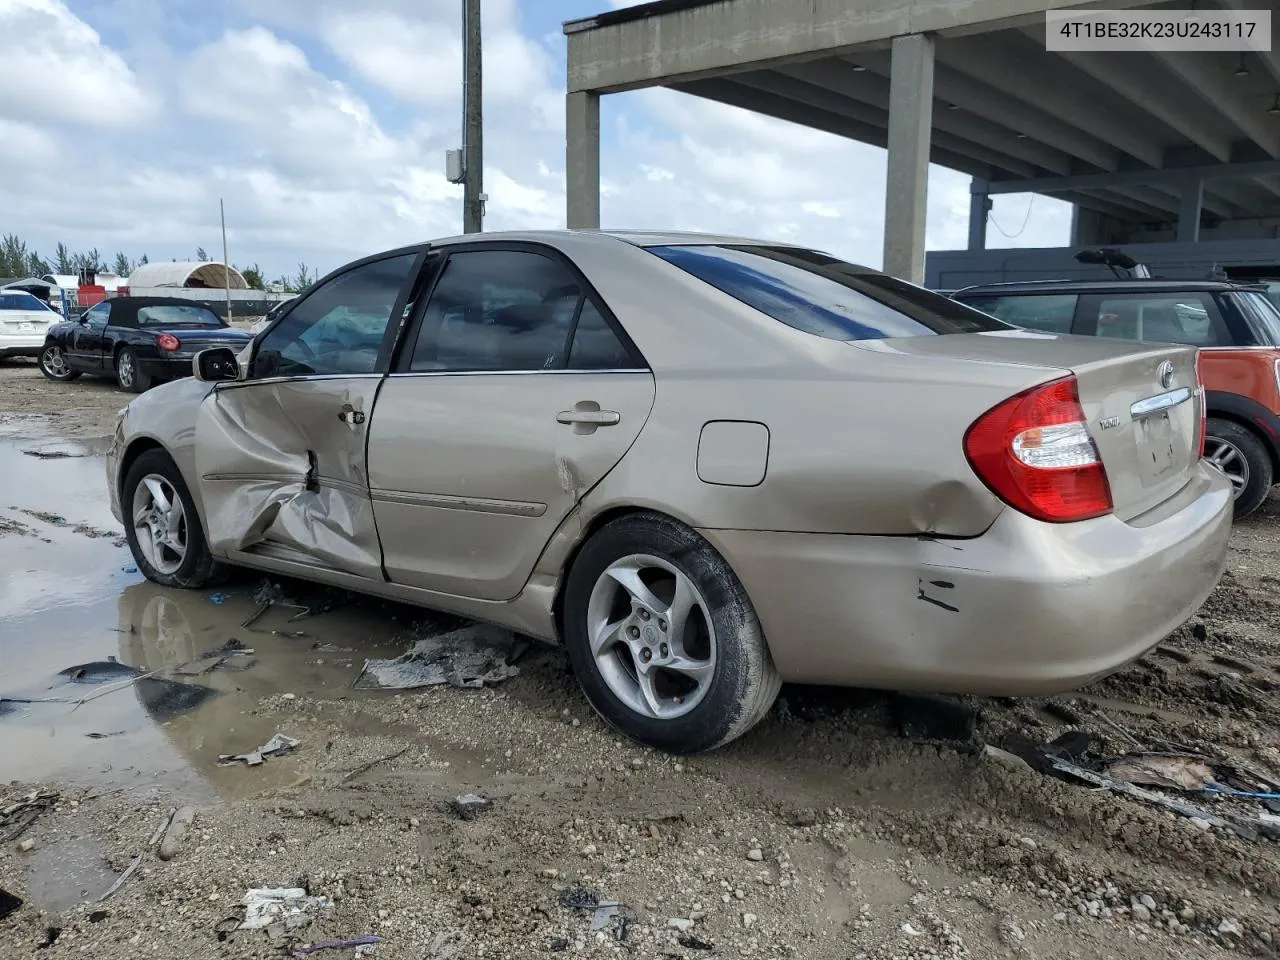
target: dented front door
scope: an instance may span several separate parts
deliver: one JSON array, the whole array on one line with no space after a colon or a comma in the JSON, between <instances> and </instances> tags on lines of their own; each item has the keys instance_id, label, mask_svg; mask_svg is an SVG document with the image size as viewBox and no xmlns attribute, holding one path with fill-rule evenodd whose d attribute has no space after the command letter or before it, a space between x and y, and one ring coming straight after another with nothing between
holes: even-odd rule
<instances>
[{"instance_id":1,"label":"dented front door","mask_svg":"<svg viewBox=\"0 0 1280 960\"><path fill-rule=\"evenodd\" d=\"M217 555L251 554L288 560L383 581L381 547L370 500L365 448L369 420L408 299L408 290L421 256L413 253L362 262L317 286L259 337L247 380L219 384L204 401L197 417L195 457L211 550Z\"/></svg>"}]
</instances>

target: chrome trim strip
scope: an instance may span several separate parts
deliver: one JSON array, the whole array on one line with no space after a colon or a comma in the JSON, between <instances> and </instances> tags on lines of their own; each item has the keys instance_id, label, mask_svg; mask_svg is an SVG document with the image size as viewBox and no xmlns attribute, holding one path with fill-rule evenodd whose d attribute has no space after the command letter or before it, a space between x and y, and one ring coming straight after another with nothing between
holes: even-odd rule
<instances>
[{"instance_id":1,"label":"chrome trim strip","mask_svg":"<svg viewBox=\"0 0 1280 960\"><path fill-rule=\"evenodd\" d=\"M1183 387L1135 402L1130 407L1131 416L1136 419L1169 409L1189 400L1193 395L1191 388Z\"/></svg>"},{"instance_id":2,"label":"chrome trim strip","mask_svg":"<svg viewBox=\"0 0 1280 960\"><path fill-rule=\"evenodd\" d=\"M516 516L539 517L546 513L547 505L543 503L502 500L419 493L404 491L373 489L371 493L373 501L431 507Z\"/></svg>"},{"instance_id":3,"label":"chrome trim strip","mask_svg":"<svg viewBox=\"0 0 1280 960\"><path fill-rule=\"evenodd\" d=\"M232 389L257 385L335 380L381 380L385 374L379 373L362 373L360 374L324 374L239 380L218 381L214 385L219 389Z\"/></svg>"},{"instance_id":4,"label":"chrome trim strip","mask_svg":"<svg viewBox=\"0 0 1280 960\"><path fill-rule=\"evenodd\" d=\"M552 369L542 370L493 370L471 371L411 371L391 373L389 377L393 379L402 378L498 376L557 375L593 375L616 374L652 374L647 368L626 368L625 369L591 370Z\"/></svg>"}]
</instances>

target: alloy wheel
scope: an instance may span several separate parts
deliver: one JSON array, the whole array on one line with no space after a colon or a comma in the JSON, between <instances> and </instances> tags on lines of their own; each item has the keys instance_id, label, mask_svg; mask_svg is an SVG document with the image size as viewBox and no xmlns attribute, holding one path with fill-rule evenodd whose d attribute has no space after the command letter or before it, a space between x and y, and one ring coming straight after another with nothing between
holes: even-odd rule
<instances>
[{"instance_id":1,"label":"alloy wheel","mask_svg":"<svg viewBox=\"0 0 1280 960\"><path fill-rule=\"evenodd\" d=\"M186 557L188 540L187 520L181 499L171 481L158 474L147 474L135 488L133 496L132 515L135 534L139 548L149 564L160 574L171 575L180 569Z\"/></svg>"},{"instance_id":2,"label":"alloy wheel","mask_svg":"<svg viewBox=\"0 0 1280 960\"><path fill-rule=\"evenodd\" d=\"M46 373L55 378L63 378L71 371L62 348L54 346L44 351L41 361Z\"/></svg>"},{"instance_id":3,"label":"alloy wheel","mask_svg":"<svg viewBox=\"0 0 1280 960\"><path fill-rule=\"evenodd\" d=\"M1232 484L1234 497L1239 497L1248 485L1250 477L1250 470L1247 458L1240 449L1228 441L1219 437L1208 436L1205 443L1205 458L1213 464L1225 474Z\"/></svg>"}]
</instances>

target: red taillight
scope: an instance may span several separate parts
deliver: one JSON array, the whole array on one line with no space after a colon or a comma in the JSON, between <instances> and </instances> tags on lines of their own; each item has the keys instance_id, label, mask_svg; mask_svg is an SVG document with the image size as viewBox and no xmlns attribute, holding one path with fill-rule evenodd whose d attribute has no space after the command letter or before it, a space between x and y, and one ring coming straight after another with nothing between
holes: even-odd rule
<instances>
[{"instance_id":1,"label":"red taillight","mask_svg":"<svg viewBox=\"0 0 1280 960\"><path fill-rule=\"evenodd\" d=\"M1203 368L1202 364L1203 358L1203 351L1197 350L1195 370L1196 368L1197 394L1200 405L1199 436L1198 445L1198 459L1203 459L1205 454L1207 427L1207 396L1204 385Z\"/></svg>"},{"instance_id":2,"label":"red taillight","mask_svg":"<svg viewBox=\"0 0 1280 960\"><path fill-rule=\"evenodd\" d=\"M964 449L971 466L988 487L1007 504L1034 518L1050 522L1076 521L1107 514L1112 508L1109 484L1096 447L1088 431L1074 376L1035 387L1008 399L979 418L964 435Z\"/></svg>"},{"instance_id":3,"label":"red taillight","mask_svg":"<svg viewBox=\"0 0 1280 960\"><path fill-rule=\"evenodd\" d=\"M168 352L175 352L180 348L181 344L180 340L176 337L167 333L157 334L156 341L157 347L161 350Z\"/></svg>"}]
</instances>

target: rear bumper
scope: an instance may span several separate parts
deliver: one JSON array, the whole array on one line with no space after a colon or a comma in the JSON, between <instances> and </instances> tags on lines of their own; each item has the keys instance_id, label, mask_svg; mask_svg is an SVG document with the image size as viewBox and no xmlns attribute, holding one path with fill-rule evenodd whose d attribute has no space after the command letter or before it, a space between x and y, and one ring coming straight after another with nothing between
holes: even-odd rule
<instances>
[{"instance_id":1,"label":"rear bumper","mask_svg":"<svg viewBox=\"0 0 1280 960\"><path fill-rule=\"evenodd\" d=\"M138 358L138 368L145 376L158 381L168 381L192 375L193 371L193 355L186 356L155 358Z\"/></svg>"},{"instance_id":2,"label":"rear bumper","mask_svg":"<svg viewBox=\"0 0 1280 960\"><path fill-rule=\"evenodd\" d=\"M0 336L0 357L11 357L15 356L34 357L38 356L45 343L45 335L42 331L28 335Z\"/></svg>"},{"instance_id":3,"label":"rear bumper","mask_svg":"<svg viewBox=\"0 0 1280 960\"><path fill-rule=\"evenodd\" d=\"M1157 521L1138 517L1134 525L1110 516L1073 524L1045 524L1007 508L981 538L953 540L708 530L701 531L727 558L742 581L762 623L776 665L786 681L939 692L1018 696L1051 694L1074 689L1117 670L1143 654L1189 618L1214 588L1224 568L1232 517L1230 484L1219 472L1200 463L1191 483Z\"/></svg>"}]
</instances>

